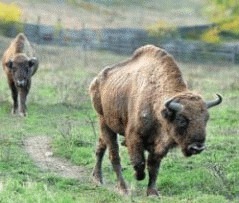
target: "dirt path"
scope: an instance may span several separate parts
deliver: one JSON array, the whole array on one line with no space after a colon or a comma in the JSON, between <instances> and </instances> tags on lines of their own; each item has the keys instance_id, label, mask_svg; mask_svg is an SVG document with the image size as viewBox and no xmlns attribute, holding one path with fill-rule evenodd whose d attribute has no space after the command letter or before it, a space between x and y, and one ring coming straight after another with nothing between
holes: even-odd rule
<instances>
[{"instance_id":1,"label":"dirt path","mask_svg":"<svg viewBox=\"0 0 239 203\"><path fill-rule=\"evenodd\" d=\"M89 173L82 167L74 165L67 160L61 158L55 157L52 151L50 146L51 140L52 139L46 136L38 136L36 137L31 137L27 138L24 142L24 146L26 151L36 164L37 166L43 170L49 171L52 172L57 175L62 177L76 179L81 180L87 178L85 177L89 177Z\"/></svg>"},{"instance_id":2,"label":"dirt path","mask_svg":"<svg viewBox=\"0 0 239 203\"><path fill-rule=\"evenodd\" d=\"M79 180L82 182L89 182L95 185L99 186L97 182L96 184L90 177L91 177L90 172L85 168L81 166L74 165L68 160L62 158L56 157L54 155L51 148L51 138L47 136L38 136L34 137L28 137L24 142L24 148L31 158L35 163L41 170L50 172L58 176L72 179ZM109 183L105 184L104 183L104 187L108 189L109 191L113 191L117 193L122 195L122 192L118 190L118 188L113 185ZM0 191L1 189L1 181L0 183Z\"/></svg>"}]
</instances>

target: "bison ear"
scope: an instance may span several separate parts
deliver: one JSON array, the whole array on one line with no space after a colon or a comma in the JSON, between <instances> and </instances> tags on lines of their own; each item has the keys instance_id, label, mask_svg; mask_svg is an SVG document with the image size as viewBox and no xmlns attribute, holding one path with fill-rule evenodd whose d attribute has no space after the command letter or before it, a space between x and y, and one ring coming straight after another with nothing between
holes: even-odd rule
<instances>
[{"instance_id":1,"label":"bison ear","mask_svg":"<svg viewBox=\"0 0 239 203\"><path fill-rule=\"evenodd\" d=\"M37 58L34 57L32 58L28 61L29 65L29 67L30 67L34 66L37 62Z\"/></svg>"},{"instance_id":2,"label":"bison ear","mask_svg":"<svg viewBox=\"0 0 239 203\"><path fill-rule=\"evenodd\" d=\"M10 59L9 61L4 64L10 69L12 69L13 65L13 61Z\"/></svg>"}]
</instances>

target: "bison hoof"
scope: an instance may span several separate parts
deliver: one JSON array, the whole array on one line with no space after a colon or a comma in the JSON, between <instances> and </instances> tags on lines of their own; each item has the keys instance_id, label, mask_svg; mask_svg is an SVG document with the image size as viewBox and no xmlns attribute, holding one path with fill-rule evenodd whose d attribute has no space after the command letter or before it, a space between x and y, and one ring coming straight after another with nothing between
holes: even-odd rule
<instances>
[{"instance_id":1,"label":"bison hoof","mask_svg":"<svg viewBox=\"0 0 239 203\"><path fill-rule=\"evenodd\" d=\"M129 193L126 185L123 181L123 183L119 183L117 186L117 188L120 194L124 195L128 195Z\"/></svg>"},{"instance_id":2,"label":"bison hoof","mask_svg":"<svg viewBox=\"0 0 239 203\"><path fill-rule=\"evenodd\" d=\"M145 179L145 172L144 171L142 172L137 172L136 170L135 174L135 178L139 181Z\"/></svg>"},{"instance_id":3,"label":"bison hoof","mask_svg":"<svg viewBox=\"0 0 239 203\"><path fill-rule=\"evenodd\" d=\"M18 114L22 117L26 117L27 114L23 112L21 112Z\"/></svg>"},{"instance_id":4,"label":"bison hoof","mask_svg":"<svg viewBox=\"0 0 239 203\"><path fill-rule=\"evenodd\" d=\"M157 189L153 188L148 188L147 191L147 196L159 196L159 193Z\"/></svg>"},{"instance_id":5,"label":"bison hoof","mask_svg":"<svg viewBox=\"0 0 239 203\"><path fill-rule=\"evenodd\" d=\"M92 177L93 182L98 185L102 185L103 183L102 175L99 173L93 172Z\"/></svg>"},{"instance_id":6,"label":"bison hoof","mask_svg":"<svg viewBox=\"0 0 239 203\"><path fill-rule=\"evenodd\" d=\"M142 163L137 164L134 166L135 174L135 178L138 180L143 180L145 177L145 171L144 173L145 167L145 162L140 162Z\"/></svg>"},{"instance_id":7,"label":"bison hoof","mask_svg":"<svg viewBox=\"0 0 239 203\"><path fill-rule=\"evenodd\" d=\"M11 112L13 115L17 113L17 110L13 108Z\"/></svg>"}]
</instances>

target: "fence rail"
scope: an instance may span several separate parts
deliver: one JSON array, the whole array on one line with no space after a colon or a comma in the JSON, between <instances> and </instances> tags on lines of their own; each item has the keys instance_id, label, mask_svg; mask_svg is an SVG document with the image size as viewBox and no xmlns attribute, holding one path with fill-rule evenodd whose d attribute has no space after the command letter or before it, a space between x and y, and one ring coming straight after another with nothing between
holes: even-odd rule
<instances>
[{"instance_id":1,"label":"fence rail","mask_svg":"<svg viewBox=\"0 0 239 203\"><path fill-rule=\"evenodd\" d=\"M169 39L166 42L149 36L146 30L142 29L125 28L113 29L106 28L98 29L83 28L79 30L69 29L57 29L52 26L25 23L21 26L23 30L22 31L26 34L30 41L40 44L68 45L81 46L85 49L102 49L112 51L123 54L130 54L137 48L148 43L152 43L165 49L170 53L175 56L175 58L182 60L195 60L200 61L211 60L212 57L219 61L226 61L232 63L239 63L239 42L236 44L219 44L215 45L204 43L200 41L193 41ZM188 32L198 32L207 29L213 25L207 25L201 26L184 27L178 28L179 32L184 35ZM19 32L14 25L9 31L9 36L14 37Z\"/></svg>"},{"instance_id":2,"label":"fence rail","mask_svg":"<svg viewBox=\"0 0 239 203\"><path fill-rule=\"evenodd\" d=\"M163 49L164 48L173 55L177 58L184 60L187 60L202 61L215 59L213 61L217 60L221 62L239 63L239 44L216 44L218 45L205 43L198 41L190 41L190 42L183 40L179 41L175 40L173 41L172 39L172 41L168 43L162 44Z\"/></svg>"}]
</instances>

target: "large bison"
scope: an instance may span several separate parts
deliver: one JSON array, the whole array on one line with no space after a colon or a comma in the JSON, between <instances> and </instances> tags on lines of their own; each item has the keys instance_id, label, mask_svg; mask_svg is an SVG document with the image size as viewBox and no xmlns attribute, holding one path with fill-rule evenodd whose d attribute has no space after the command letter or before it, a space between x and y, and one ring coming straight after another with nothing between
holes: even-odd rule
<instances>
[{"instance_id":1,"label":"large bison","mask_svg":"<svg viewBox=\"0 0 239 203\"><path fill-rule=\"evenodd\" d=\"M93 171L93 177L98 183L102 183L102 160L107 147L109 151L109 157L117 177L118 185L121 192L127 193L127 187L122 175L117 138L117 134L125 136L125 140L131 162L135 171L135 176L137 180L141 180L145 178L145 166L147 165L149 179L147 191L147 195L159 195L156 186L156 181L161 160L172 147L180 146L184 155L187 157L202 152L205 148L206 125L209 118L208 109L222 102L222 98L219 94L217 99L205 102L200 95L190 91L187 86L182 77L182 73L172 57L168 53L161 49L152 45L147 45L138 49L130 59L113 66L105 68L92 82L90 86L90 92L93 106L98 114L100 126L100 133L99 142L96 151L96 164ZM146 160L144 151L148 151L148 156Z\"/></svg>"},{"instance_id":2,"label":"large bison","mask_svg":"<svg viewBox=\"0 0 239 203\"><path fill-rule=\"evenodd\" d=\"M31 78L36 72L38 68L38 61L36 57L35 58L35 53L26 36L22 32L16 36L16 37L11 43L7 50L5 52L2 59L2 65L5 72L7 76L8 83L11 90L12 95L13 103L12 113L15 114L19 107L19 114L22 116L26 116L26 99L30 89L31 85ZM17 101L19 96L19 102Z\"/></svg>"}]
</instances>

